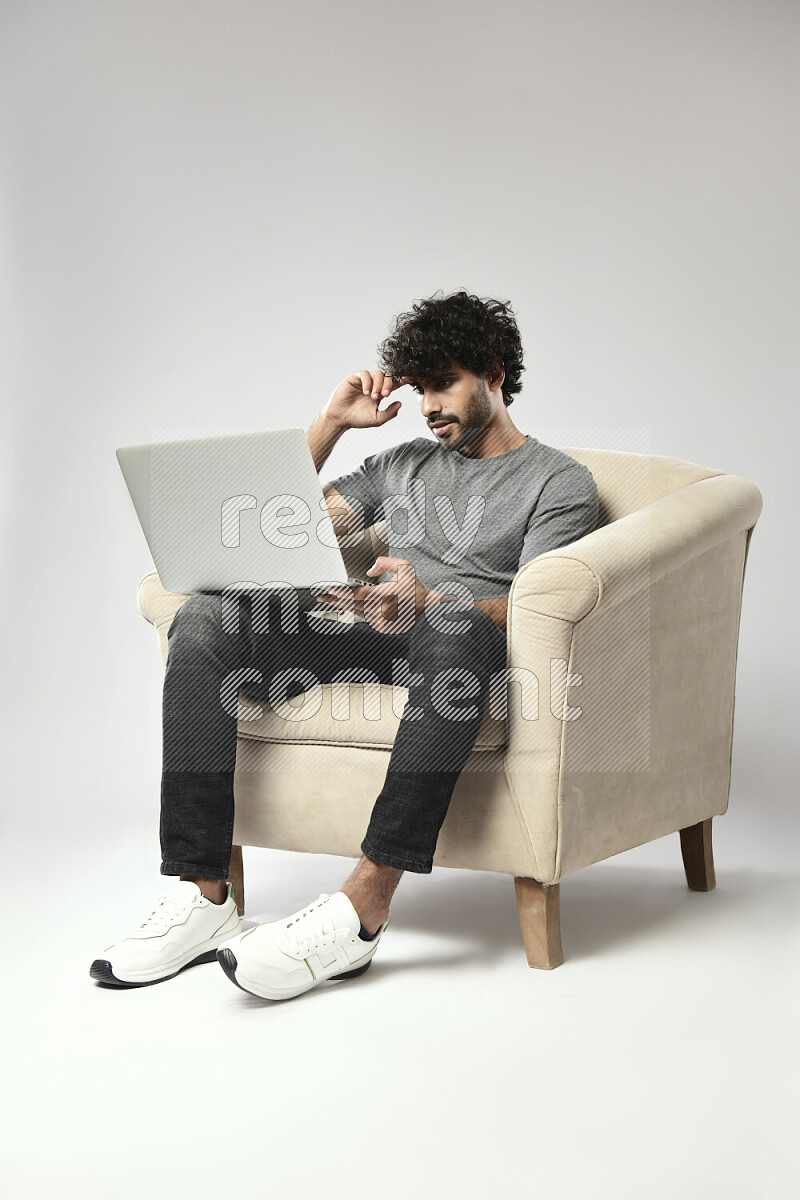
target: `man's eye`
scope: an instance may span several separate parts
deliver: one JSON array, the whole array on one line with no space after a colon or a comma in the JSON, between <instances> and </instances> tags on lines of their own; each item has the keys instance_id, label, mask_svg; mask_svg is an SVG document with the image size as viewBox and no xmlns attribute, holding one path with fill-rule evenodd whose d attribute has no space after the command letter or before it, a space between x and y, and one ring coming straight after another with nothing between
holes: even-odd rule
<instances>
[{"instance_id":1,"label":"man's eye","mask_svg":"<svg viewBox=\"0 0 800 1200\"><path fill-rule=\"evenodd\" d=\"M441 391L448 387L452 382L452 380L435 380L431 382L431 389L435 391ZM420 395L424 393L424 388L418 385L412 385L412 390Z\"/></svg>"}]
</instances>

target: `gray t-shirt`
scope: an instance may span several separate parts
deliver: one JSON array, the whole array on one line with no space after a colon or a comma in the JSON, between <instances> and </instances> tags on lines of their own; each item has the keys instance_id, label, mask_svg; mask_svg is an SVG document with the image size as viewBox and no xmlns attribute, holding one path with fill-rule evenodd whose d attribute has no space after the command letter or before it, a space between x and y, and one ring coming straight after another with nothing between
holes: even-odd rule
<instances>
[{"instance_id":1,"label":"gray t-shirt","mask_svg":"<svg viewBox=\"0 0 800 1200\"><path fill-rule=\"evenodd\" d=\"M587 467L565 453L527 434L525 442L501 455L479 459L469 458L422 437L388 448L366 458L359 468L329 482L363 518L364 528L387 518L388 555L409 561L425 586L467 599L479 600L507 596L518 567L539 555L571 543L595 528L599 502L595 480ZM470 595L453 589L453 583L467 586Z\"/></svg>"}]
</instances>

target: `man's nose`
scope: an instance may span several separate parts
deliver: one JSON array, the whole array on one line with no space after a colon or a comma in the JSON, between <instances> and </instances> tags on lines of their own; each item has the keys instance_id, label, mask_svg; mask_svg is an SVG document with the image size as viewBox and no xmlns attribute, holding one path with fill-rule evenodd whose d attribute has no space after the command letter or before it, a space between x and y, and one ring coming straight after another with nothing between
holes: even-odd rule
<instances>
[{"instance_id":1,"label":"man's nose","mask_svg":"<svg viewBox=\"0 0 800 1200\"><path fill-rule=\"evenodd\" d=\"M421 403L421 411L423 416L428 420L433 416L438 416L441 411L441 406L435 397L435 393L430 393L426 391L423 395Z\"/></svg>"}]
</instances>

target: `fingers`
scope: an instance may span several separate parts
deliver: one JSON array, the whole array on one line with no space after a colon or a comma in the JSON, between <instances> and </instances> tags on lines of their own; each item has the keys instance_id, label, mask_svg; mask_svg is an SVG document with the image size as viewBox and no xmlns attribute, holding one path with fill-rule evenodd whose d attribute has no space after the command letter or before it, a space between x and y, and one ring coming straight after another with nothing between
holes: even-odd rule
<instances>
[{"instance_id":1,"label":"fingers","mask_svg":"<svg viewBox=\"0 0 800 1200\"><path fill-rule=\"evenodd\" d=\"M359 378L361 385L361 389L364 395L369 395L372 388L372 377L370 372L366 370L358 371L350 378Z\"/></svg>"},{"instance_id":2,"label":"fingers","mask_svg":"<svg viewBox=\"0 0 800 1200\"><path fill-rule=\"evenodd\" d=\"M402 406L402 402L398 401L392 404L385 409L377 412L377 423L381 425L397 416Z\"/></svg>"},{"instance_id":3,"label":"fingers","mask_svg":"<svg viewBox=\"0 0 800 1200\"><path fill-rule=\"evenodd\" d=\"M416 611L412 595L396 583L391 583L367 588L362 605L362 616L380 632L404 633L412 629L416 619Z\"/></svg>"},{"instance_id":4,"label":"fingers","mask_svg":"<svg viewBox=\"0 0 800 1200\"><path fill-rule=\"evenodd\" d=\"M324 593L317 594L316 599L344 611L354 613L363 618L378 632L385 633L405 632L412 628L415 620L413 605L409 606L410 593L395 581L384 584L355 586L330 583ZM388 560L403 563L405 560Z\"/></svg>"},{"instance_id":5,"label":"fingers","mask_svg":"<svg viewBox=\"0 0 800 1200\"><path fill-rule=\"evenodd\" d=\"M387 382L389 383L389 391L397 390L396 389L412 382L411 377L395 377L390 373L385 376L384 389Z\"/></svg>"},{"instance_id":6,"label":"fingers","mask_svg":"<svg viewBox=\"0 0 800 1200\"><path fill-rule=\"evenodd\" d=\"M357 586L330 584L324 593L318 595L317 599L326 602L339 609L354 613L368 621L376 631L383 633L394 633L405 632L413 626L415 618L413 606L408 604L410 594L393 580L386 584Z\"/></svg>"},{"instance_id":7,"label":"fingers","mask_svg":"<svg viewBox=\"0 0 800 1200\"><path fill-rule=\"evenodd\" d=\"M397 557L383 555L379 555L370 568L368 568L366 574L378 573L382 573L386 571L394 571L399 568L408 567L411 565L408 560L403 560Z\"/></svg>"},{"instance_id":8,"label":"fingers","mask_svg":"<svg viewBox=\"0 0 800 1200\"><path fill-rule=\"evenodd\" d=\"M373 371L363 370L355 373L360 380L363 393L370 396L374 399L379 399L382 395L386 396L392 391L391 376L386 376L382 370Z\"/></svg>"},{"instance_id":9,"label":"fingers","mask_svg":"<svg viewBox=\"0 0 800 1200\"><path fill-rule=\"evenodd\" d=\"M411 381L406 378L395 379L391 373L386 373L378 369L374 371L364 370L355 373L349 377L353 382L359 381L364 394L369 395L374 399L388 396L394 389Z\"/></svg>"},{"instance_id":10,"label":"fingers","mask_svg":"<svg viewBox=\"0 0 800 1200\"><path fill-rule=\"evenodd\" d=\"M358 602L355 592L359 589L353 589L348 585L341 585L331 584L325 592L316 595L316 600L347 612L358 612Z\"/></svg>"}]
</instances>

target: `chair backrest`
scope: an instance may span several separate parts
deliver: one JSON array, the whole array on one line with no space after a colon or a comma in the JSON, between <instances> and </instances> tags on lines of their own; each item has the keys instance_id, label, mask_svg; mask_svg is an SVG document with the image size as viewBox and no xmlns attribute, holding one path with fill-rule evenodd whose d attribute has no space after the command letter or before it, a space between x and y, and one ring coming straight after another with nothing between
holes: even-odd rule
<instances>
[{"instance_id":1,"label":"chair backrest","mask_svg":"<svg viewBox=\"0 0 800 1200\"><path fill-rule=\"evenodd\" d=\"M560 447L562 451L587 466L592 473L598 488L600 507L597 525L599 527L615 521L695 482L722 474L719 470L669 456L576 447Z\"/></svg>"}]
</instances>

